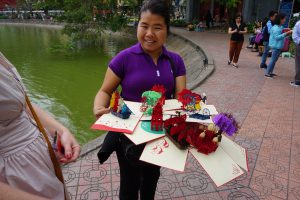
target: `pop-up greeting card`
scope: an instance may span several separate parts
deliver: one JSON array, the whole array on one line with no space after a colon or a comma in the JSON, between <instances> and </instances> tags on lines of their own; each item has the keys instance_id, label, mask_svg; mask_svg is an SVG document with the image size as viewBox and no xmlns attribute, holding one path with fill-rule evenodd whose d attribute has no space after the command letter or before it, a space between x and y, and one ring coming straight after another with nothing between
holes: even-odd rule
<instances>
[{"instance_id":1,"label":"pop-up greeting card","mask_svg":"<svg viewBox=\"0 0 300 200\"><path fill-rule=\"evenodd\" d=\"M171 169L183 172L184 170L185 164L187 159L188 151L187 149L184 150L177 148L175 144L171 142L169 138L168 137L164 137L157 140L147 143L147 144L140 158L140 160Z\"/></svg>"},{"instance_id":2,"label":"pop-up greeting card","mask_svg":"<svg viewBox=\"0 0 300 200\"><path fill-rule=\"evenodd\" d=\"M163 87L157 85L150 91L144 92L140 103L121 100L117 93L111 105L112 112L99 118L93 126L93 128L105 130L111 130L124 133L135 145L147 143L141 156L140 160L164 167L183 172L189 151L200 164L218 187L238 177L244 173L244 170L249 171L248 166L246 149L240 146L228 138L238 131L238 126L233 116L225 113L219 113L214 105L206 105L207 96L202 96L185 89L178 95L178 99L166 100L164 96L165 91ZM130 111L128 118L121 115ZM125 103L126 107L122 109ZM117 103L116 107L116 99L118 99Z\"/></svg>"},{"instance_id":3,"label":"pop-up greeting card","mask_svg":"<svg viewBox=\"0 0 300 200\"><path fill-rule=\"evenodd\" d=\"M131 110L120 96L118 92L114 92L110 101L110 113L102 115L92 126L93 129L112 131L117 132L121 132L131 134L134 130L139 121L142 116L142 112L137 112L133 115Z\"/></svg>"},{"instance_id":4,"label":"pop-up greeting card","mask_svg":"<svg viewBox=\"0 0 300 200\"><path fill-rule=\"evenodd\" d=\"M149 121L140 121L132 134L125 134L125 136L129 138L133 143L137 145L140 144L148 142L165 136L165 130L155 131L151 130L151 122Z\"/></svg>"}]
</instances>

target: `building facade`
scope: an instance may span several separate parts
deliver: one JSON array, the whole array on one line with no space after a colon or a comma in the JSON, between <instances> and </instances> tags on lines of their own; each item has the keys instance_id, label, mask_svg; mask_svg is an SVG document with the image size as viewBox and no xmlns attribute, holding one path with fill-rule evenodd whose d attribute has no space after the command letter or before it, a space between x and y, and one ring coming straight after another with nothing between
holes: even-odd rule
<instances>
[{"instance_id":1,"label":"building facade","mask_svg":"<svg viewBox=\"0 0 300 200\"><path fill-rule=\"evenodd\" d=\"M13 8L16 8L16 0L0 0L0 11L7 10L9 10Z\"/></svg>"},{"instance_id":2,"label":"building facade","mask_svg":"<svg viewBox=\"0 0 300 200\"><path fill-rule=\"evenodd\" d=\"M282 2L291 1L293 5L292 9L293 13L300 12L300 2L293 0L240 0L236 7L228 9L223 5L218 3L218 0L205 0L201 2L198 0L187 0L186 5L186 13L185 18L186 22L191 22L195 19L202 21L205 20L206 13L209 11L214 19L225 21L229 18L235 13L241 13L245 22L251 22L255 21L260 20L268 16L270 10L279 10L280 6Z\"/></svg>"},{"instance_id":3,"label":"building facade","mask_svg":"<svg viewBox=\"0 0 300 200\"><path fill-rule=\"evenodd\" d=\"M242 13L244 18L244 21L247 22L262 20L263 18L268 17L269 11L274 10L279 10L280 0L244 0L243 5Z\"/></svg>"}]
</instances>

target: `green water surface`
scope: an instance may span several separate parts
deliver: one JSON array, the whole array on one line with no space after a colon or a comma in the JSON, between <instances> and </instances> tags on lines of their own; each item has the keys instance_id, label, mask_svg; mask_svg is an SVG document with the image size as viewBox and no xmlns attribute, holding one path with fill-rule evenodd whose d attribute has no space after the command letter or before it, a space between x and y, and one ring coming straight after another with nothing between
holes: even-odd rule
<instances>
[{"instance_id":1,"label":"green water surface","mask_svg":"<svg viewBox=\"0 0 300 200\"><path fill-rule=\"evenodd\" d=\"M121 50L137 42L133 39L110 36L103 37L103 39L98 47L88 47L82 48L75 53L58 47L66 45L67 38L61 34L60 29L49 28L44 27L6 25L0 25L0 51L15 65L22 77L32 101L36 103L54 116L74 133L79 142L83 144L95 138L104 132L98 131L94 131L89 128L95 120L92 113L93 101L96 93L100 87L106 71L109 60Z\"/></svg>"}]
</instances>

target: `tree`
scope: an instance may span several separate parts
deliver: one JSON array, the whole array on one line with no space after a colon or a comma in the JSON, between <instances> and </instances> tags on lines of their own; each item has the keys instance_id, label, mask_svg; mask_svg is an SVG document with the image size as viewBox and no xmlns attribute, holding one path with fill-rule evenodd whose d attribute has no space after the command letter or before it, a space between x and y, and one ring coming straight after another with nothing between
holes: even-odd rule
<instances>
[{"instance_id":1,"label":"tree","mask_svg":"<svg viewBox=\"0 0 300 200\"><path fill-rule=\"evenodd\" d=\"M215 0L215 2L217 2L221 4L222 5L226 6L228 8L233 8L237 7L238 4L241 3L241 0ZM203 2L206 1L211 1L209 0L199 0Z\"/></svg>"},{"instance_id":2,"label":"tree","mask_svg":"<svg viewBox=\"0 0 300 200\"><path fill-rule=\"evenodd\" d=\"M216 0L216 1L225 6L228 8L233 8L237 7L238 4L241 3L241 0Z\"/></svg>"},{"instance_id":3,"label":"tree","mask_svg":"<svg viewBox=\"0 0 300 200\"><path fill-rule=\"evenodd\" d=\"M117 31L123 29L127 24L127 18L122 11L119 6L117 0L64 0L64 4L65 16L67 24L65 26L63 32L71 37L73 41L85 39L90 41L95 42L99 40L104 29L108 29L113 31ZM127 1L132 7L135 1L136 0L123 0L123 3L127 4Z\"/></svg>"},{"instance_id":4,"label":"tree","mask_svg":"<svg viewBox=\"0 0 300 200\"><path fill-rule=\"evenodd\" d=\"M49 13L48 12L48 10L58 10L62 9L64 4L64 0L45 0L41 1L39 0L34 3L33 4L33 8L36 10L44 10L45 14Z\"/></svg>"}]
</instances>

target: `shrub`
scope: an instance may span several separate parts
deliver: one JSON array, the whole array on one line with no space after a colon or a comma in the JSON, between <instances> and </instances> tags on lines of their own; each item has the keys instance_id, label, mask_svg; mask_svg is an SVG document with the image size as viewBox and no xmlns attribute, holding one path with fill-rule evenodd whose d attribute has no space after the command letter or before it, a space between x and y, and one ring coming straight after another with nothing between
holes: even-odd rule
<instances>
[{"instance_id":1,"label":"shrub","mask_svg":"<svg viewBox=\"0 0 300 200\"><path fill-rule=\"evenodd\" d=\"M185 21L181 19L174 19L176 20L171 20L171 23L169 23L173 26L178 27L186 27L186 25L187 25Z\"/></svg>"}]
</instances>

